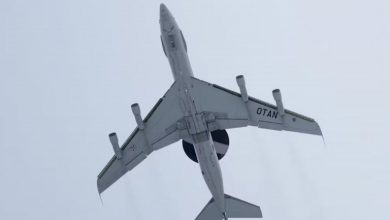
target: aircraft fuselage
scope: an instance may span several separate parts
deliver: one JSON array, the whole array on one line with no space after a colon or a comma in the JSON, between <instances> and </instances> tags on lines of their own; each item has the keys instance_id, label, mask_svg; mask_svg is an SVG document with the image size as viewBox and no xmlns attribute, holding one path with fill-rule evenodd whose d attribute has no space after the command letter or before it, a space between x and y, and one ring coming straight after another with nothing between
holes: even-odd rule
<instances>
[{"instance_id":1,"label":"aircraft fuselage","mask_svg":"<svg viewBox=\"0 0 390 220\"><path fill-rule=\"evenodd\" d=\"M178 96L184 107L186 122L192 129L189 131L191 136L191 142L193 143L200 168L204 179L214 199L215 203L221 214L225 214L225 201L222 174L218 158L211 136L210 132L201 116L202 111L193 97L191 90L190 78L193 74L187 52L187 47L182 33L173 17L167 8L162 4L160 7L160 16L161 38L165 55L166 55L169 61L173 76L176 83L179 83L179 87Z\"/></svg>"}]
</instances>

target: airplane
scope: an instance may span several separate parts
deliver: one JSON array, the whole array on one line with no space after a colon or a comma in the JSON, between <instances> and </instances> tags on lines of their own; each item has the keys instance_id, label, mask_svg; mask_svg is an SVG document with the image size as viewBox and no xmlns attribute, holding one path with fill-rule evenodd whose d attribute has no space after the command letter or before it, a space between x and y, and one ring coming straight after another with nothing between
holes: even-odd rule
<instances>
[{"instance_id":1,"label":"airplane","mask_svg":"<svg viewBox=\"0 0 390 220\"><path fill-rule=\"evenodd\" d=\"M142 118L140 108L137 103L131 105L137 126L120 148L116 132L108 135L114 151L114 155L97 177L97 186L99 195L126 173L134 168L143 161L152 153L178 141L182 140L183 149L188 157L199 164L202 175L212 195L211 199L196 218L196 220L228 220L228 218L262 218L262 213L260 207L225 194L219 160L225 156L229 145L229 137L226 131L228 129L250 126L281 131L282 130L317 135L322 135L321 129L315 120L284 108L280 90L276 89L272 91L276 106L249 96L246 87L244 76L240 75L235 78L240 91L239 93L214 84L203 81L194 77L187 53L187 46L184 37L173 16L165 5L160 4L160 19L161 39L163 50L169 62L173 74L174 82L164 95L150 111L145 118Z\"/></svg>"}]
</instances>

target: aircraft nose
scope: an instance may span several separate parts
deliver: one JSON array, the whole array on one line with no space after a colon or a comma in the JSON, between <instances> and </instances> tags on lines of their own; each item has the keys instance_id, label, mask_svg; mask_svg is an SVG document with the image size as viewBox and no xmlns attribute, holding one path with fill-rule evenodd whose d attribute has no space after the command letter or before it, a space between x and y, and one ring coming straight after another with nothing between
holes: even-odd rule
<instances>
[{"instance_id":1,"label":"aircraft nose","mask_svg":"<svg viewBox=\"0 0 390 220\"><path fill-rule=\"evenodd\" d=\"M168 21L172 20L173 16L172 15L168 9L165 5L166 4L161 3L160 6L160 20L164 21Z\"/></svg>"},{"instance_id":2,"label":"aircraft nose","mask_svg":"<svg viewBox=\"0 0 390 220\"><path fill-rule=\"evenodd\" d=\"M164 5L166 4L161 3L160 6L160 15L165 14L168 10L166 6Z\"/></svg>"},{"instance_id":3,"label":"aircraft nose","mask_svg":"<svg viewBox=\"0 0 390 220\"><path fill-rule=\"evenodd\" d=\"M160 5L160 23L162 31L170 32L171 31L175 28L176 24L174 19L172 15L166 6L162 3Z\"/></svg>"}]
</instances>

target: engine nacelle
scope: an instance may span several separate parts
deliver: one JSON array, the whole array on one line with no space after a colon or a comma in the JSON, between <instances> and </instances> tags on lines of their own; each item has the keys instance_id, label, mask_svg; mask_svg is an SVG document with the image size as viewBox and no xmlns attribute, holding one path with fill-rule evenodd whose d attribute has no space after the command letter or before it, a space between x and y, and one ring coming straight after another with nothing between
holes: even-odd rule
<instances>
[{"instance_id":1,"label":"engine nacelle","mask_svg":"<svg viewBox=\"0 0 390 220\"><path fill-rule=\"evenodd\" d=\"M221 160L226 154L228 150L229 146L229 138L228 133L224 130L216 130L211 132L212 139L216 150L218 159ZM182 141L183 149L188 157L193 161L197 163L198 163L198 160L196 154L195 149L193 144L184 140Z\"/></svg>"},{"instance_id":2,"label":"engine nacelle","mask_svg":"<svg viewBox=\"0 0 390 220\"><path fill-rule=\"evenodd\" d=\"M118 142L118 138L116 134L117 133L110 133L109 136L110 141L113 147L115 154L115 156L119 159L123 158L122 157L122 152L119 146Z\"/></svg>"},{"instance_id":3,"label":"engine nacelle","mask_svg":"<svg viewBox=\"0 0 390 220\"><path fill-rule=\"evenodd\" d=\"M139 103L135 103L131 105L131 108L137 123L139 129L143 130L144 129L144 125L141 114L140 108L138 104Z\"/></svg>"},{"instance_id":4,"label":"engine nacelle","mask_svg":"<svg viewBox=\"0 0 390 220\"><path fill-rule=\"evenodd\" d=\"M239 75L236 77L236 81L239 87L242 99L244 102L248 102L248 94L246 88L245 80L243 75Z\"/></svg>"},{"instance_id":5,"label":"engine nacelle","mask_svg":"<svg viewBox=\"0 0 390 220\"><path fill-rule=\"evenodd\" d=\"M277 108L279 115L284 116L285 114L284 106L283 105L281 93L279 89L276 89L272 91L273 96L277 106Z\"/></svg>"}]
</instances>

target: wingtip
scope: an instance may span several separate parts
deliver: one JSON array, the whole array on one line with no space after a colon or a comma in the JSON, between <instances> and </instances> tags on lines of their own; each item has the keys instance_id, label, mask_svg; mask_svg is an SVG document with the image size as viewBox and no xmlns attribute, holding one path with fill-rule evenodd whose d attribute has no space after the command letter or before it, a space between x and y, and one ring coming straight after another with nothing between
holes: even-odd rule
<instances>
[{"instance_id":1,"label":"wingtip","mask_svg":"<svg viewBox=\"0 0 390 220\"><path fill-rule=\"evenodd\" d=\"M314 121L315 125L316 134L322 136L323 136L321 128L319 125L320 124L316 121Z\"/></svg>"},{"instance_id":2,"label":"wingtip","mask_svg":"<svg viewBox=\"0 0 390 220\"><path fill-rule=\"evenodd\" d=\"M318 123L316 122L315 122L317 126L318 136L319 134L322 138L324 145L324 147L326 147L326 143L325 140L324 135Z\"/></svg>"},{"instance_id":3,"label":"wingtip","mask_svg":"<svg viewBox=\"0 0 390 220\"><path fill-rule=\"evenodd\" d=\"M105 190L103 189L102 189L101 185L99 183L99 178L97 178L97 183L96 181L97 187L97 188L99 195L103 193L102 192Z\"/></svg>"}]
</instances>

